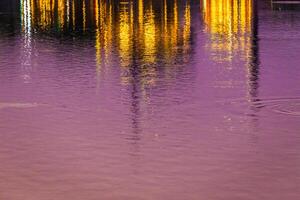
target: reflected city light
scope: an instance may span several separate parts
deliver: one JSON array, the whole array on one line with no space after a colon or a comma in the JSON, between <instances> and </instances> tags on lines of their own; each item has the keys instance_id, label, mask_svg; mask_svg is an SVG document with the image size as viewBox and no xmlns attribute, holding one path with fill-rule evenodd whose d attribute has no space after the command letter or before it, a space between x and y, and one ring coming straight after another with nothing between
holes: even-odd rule
<instances>
[{"instance_id":1,"label":"reflected city light","mask_svg":"<svg viewBox=\"0 0 300 200\"><path fill-rule=\"evenodd\" d=\"M143 86L155 85L158 74L157 69L157 65L168 65L165 70L166 75L172 77L172 69L181 63L188 62L191 57L191 25L192 21L191 8L191 1L171 0L165 0L160 2L152 0L140 0L136 1L130 0L85 0L81 1L67 0L22 0L24 15L22 25L23 31L32 34L36 32L59 33L66 35L72 34L73 35L80 34L94 37L96 72L98 76L113 66L112 54L118 53L121 76L121 83L126 85L138 78L140 82ZM139 77L134 76L135 71L139 71ZM158 63L161 59L165 63Z\"/></svg>"},{"instance_id":2,"label":"reflected city light","mask_svg":"<svg viewBox=\"0 0 300 200\"><path fill-rule=\"evenodd\" d=\"M203 200L300 200L300 146L300 57L300 12L296 10L272 10L270 0L0 0L0 174L1 200Z\"/></svg>"},{"instance_id":3,"label":"reflected city light","mask_svg":"<svg viewBox=\"0 0 300 200\"><path fill-rule=\"evenodd\" d=\"M183 55L189 55L190 44L191 28L191 11L190 4L188 3L186 3L185 7L184 18L184 22L183 35L183 39L184 45L183 43L185 54ZM186 62L189 59L185 57Z\"/></svg>"},{"instance_id":4,"label":"reflected city light","mask_svg":"<svg viewBox=\"0 0 300 200\"><path fill-rule=\"evenodd\" d=\"M258 83L257 82L258 64L259 66L257 55L258 48L256 43L257 37L255 28L258 24L255 24L253 10L254 9L253 0L241 0L237 1L225 0L202 0L203 16L206 27L205 29L209 36L209 40L207 42L210 53L211 59L216 62L225 63L223 73L239 73L244 69L246 73L245 82L247 90L245 96L247 101L250 102L256 98L257 88ZM234 77L229 80L223 75L223 83L221 87L232 87L237 80ZM238 59L244 63L244 68L232 68L236 65L231 64Z\"/></svg>"},{"instance_id":5,"label":"reflected city light","mask_svg":"<svg viewBox=\"0 0 300 200\"><path fill-rule=\"evenodd\" d=\"M203 0L202 3L204 19L206 25L206 29L209 34L210 38L208 42L212 53L212 59L216 61L232 61L235 52L243 52L242 58L247 59L251 50L251 43L252 21L252 0L241 0L237 1L225 0Z\"/></svg>"},{"instance_id":6,"label":"reflected city light","mask_svg":"<svg viewBox=\"0 0 300 200\"><path fill-rule=\"evenodd\" d=\"M22 70L21 68L22 73L22 77L24 81L24 83L29 83L31 78L31 72L32 46L32 37L31 33L32 25L31 26L32 21L31 17L33 12L32 5L33 1L27 0L23 0L20 5L21 7L21 20L22 30L24 34L23 43L22 50L21 48L22 54L21 62Z\"/></svg>"},{"instance_id":7,"label":"reflected city light","mask_svg":"<svg viewBox=\"0 0 300 200\"><path fill-rule=\"evenodd\" d=\"M145 83L154 84L157 74L155 69L160 59L162 59L165 65L172 65L187 62L191 59L191 52L192 30L191 26L193 18L191 12L191 5L192 1L188 0L184 1L178 0L164 0L159 2L152 0L140 0L136 1L130 0L85 0L81 1L67 0L22 0L22 28L25 34L32 34L32 30L43 31L53 31L68 35L70 33L94 36L96 70L99 75L103 70L107 70L112 61L111 56L112 52L117 53L119 58L119 63L121 67L122 79L122 83L128 84L132 80L131 69L134 66L140 66L139 71L145 74L141 77L151 77L150 80L144 80ZM237 1L225 0L200 0L201 12L205 26L205 31L209 37L206 42L210 58L214 61L232 63L234 58L238 58L250 63L250 59L252 51L253 4L252 0L241 0ZM226 65L230 71L233 65ZM236 57L237 52L240 56ZM166 72L170 69L166 68Z\"/></svg>"},{"instance_id":8,"label":"reflected city light","mask_svg":"<svg viewBox=\"0 0 300 200\"><path fill-rule=\"evenodd\" d=\"M133 31L133 26L132 22L133 14L131 11L132 5L130 1L122 1L121 3L120 1L119 20L118 26L119 28L119 39L118 37L119 43L119 49L121 66L125 67L130 65L131 63L132 56L133 38L132 39Z\"/></svg>"},{"instance_id":9,"label":"reflected city light","mask_svg":"<svg viewBox=\"0 0 300 200\"><path fill-rule=\"evenodd\" d=\"M21 1L21 5L20 3L21 9L21 23L23 32L27 35L26 36L30 37L31 31L31 23L32 7L31 2L33 2L29 0L28 0Z\"/></svg>"},{"instance_id":10,"label":"reflected city light","mask_svg":"<svg viewBox=\"0 0 300 200\"><path fill-rule=\"evenodd\" d=\"M144 43L145 49L144 58L145 62L149 63L153 63L155 61L156 53L156 40L157 42L156 35L155 14L154 13L151 5L149 9L148 8L144 16L145 21L144 24L144 29L145 29L143 37L144 39Z\"/></svg>"},{"instance_id":11,"label":"reflected city light","mask_svg":"<svg viewBox=\"0 0 300 200\"><path fill-rule=\"evenodd\" d=\"M124 67L130 67L133 63L135 54L142 58L145 65L155 64L158 55L164 57L167 63L173 63L175 59L185 61L189 58L188 52L190 48L191 32L191 10L190 1L185 2L178 0L174 0L170 1L166 0L159 2L152 0L148 1L142 0L135 1L131 0L122 0L118 1L106 0L85 0L81 1L67 0L22 0L23 10L23 18L22 27L25 32L31 33L33 29L37 31L53 31L67 34L71 32L95 35L95 57L98 73L104 64L109 62L109 54L114 50L119 51L120 64ZM183 13L179 13L179 6L186 8ZM118 46L112 45L114 42ZM162 14L159 10L163 10ZM184 51L177 51L181 49Z\"/></svg>"}]
</instances>

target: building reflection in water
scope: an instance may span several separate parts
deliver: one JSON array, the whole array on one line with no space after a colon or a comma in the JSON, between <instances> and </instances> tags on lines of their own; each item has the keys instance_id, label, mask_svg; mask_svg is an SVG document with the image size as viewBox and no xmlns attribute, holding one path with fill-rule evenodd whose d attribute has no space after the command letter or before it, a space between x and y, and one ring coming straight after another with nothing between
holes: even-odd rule
<instances>
[{"instance_id":1,"label":"building reflection in water","mask_svg":"<svg viewBox=\"0 0 300 200\"><path fill-rule=\"evenodd\" d=\"M28 29L30 24L31 28L29 32L34 33L44 32L55 35L60 34L68 36L81 35L94 38L96 72L98 79L113 67L120 66L120 82L130 90L130 94L132 101L131 107L132 115L132 125L135 132L139 132L139 121L142 102L146 102L148 98L148 89L155 86L157 81L157 77L161 75L171 80L178 69L191 59L191 43L192 37L191 28L192 20L191 7L192 1L180 0L165 0L161 1L149 0L35 0L23 0L29 6L27 14L31 23L22 23L22 27L24 31ZM193 1L194 5L199 2Z\"/></svg>"},{"instance_id":2,"label":"building reflection in water","mask_svg":"<svg viewBox=\"0 0 300 200\"><path fill-rule=\"evenodd\" d=\"M222 73L216 76L216 82L220 82L217 87L228 89L234 89L242 84L245 85L245 95L244 100L248 109L243 110L247 116L248 116L250 131L256 133L255 129L258 125L258 120L257 115L260 109L258 93L259 85L259 49L258 26L257 5L257 1L253 0L239 0L235 1L229 0L202 0L201 4L203 19L205 25L204 29L207 34L206 49L209 53L210 59L214 62L218 63L222 68L215 73ZM257 135L253 135L253 139L256 140ZM223 118L227 119L228 115Z\"/></svg>"},{"instance_id":3,"label":"building reflection in water","mask_svg":"<svg viewBox=\"0 0 300 200\"><path fill-rule=\"evenodd\" d=\"M59 33L69 35L80 34L95 35L95 44L97 68L97 72L100 73L102 68L108 65L111 60L111 52L118 52L120 60L120 65L125 71L135 62L141 66L147 66L141 72L151 74L151 80L145 80L143 84L155 84L156 69L152 67L162 60L170 64L178 61L187 62L190 56L191 26L191 2L180 0L167 0L161 1L147 0L81 0L77 1L71 0L23 0L22 2L29 6L27 14L30 16L29 23L22 23L23 30L28 29L30 24L35 32ZM123 72L124 76L121 81L125 84L132 78L125 76L128 72Z\"/></svg>"},{"instance_id":4,"label":"building reflection in water","mask_svg":"<svg viewBox=\"0 0 300 200\"><path fill-rule=\"evenodd\" d=\"M245 64L248 89L246 94L248 101L256 100L258 85L259 63L258 54L257 19L254 0L200 0L202 18L197 17L194 11L199 13L199 9L192 9L199 5L199 1L191 0L164 0L160 1L148 0L22 0L23 12L22 29L27 36L31 38L35 32L45 32L73 36L78 34L94 38L95 58L97 77L114 67L119 66L121 84L131 88L133 101L132 109L138 115L140 107L140 101L147 101L147 89L156 86L158 76L173 77L177 69L190 61L193 55L193 38L192 27L200 21L204 21L204 28L207 38L205 42L206 51L213 62L223 63L225 74L242 69L232 69L238 65L231 64L237 59L242 60ZM232 75L232 80L225 80L222 86L231 85L235 81ZM223 73L222 78L227 78Z\"/></svg>"},{"instance_id":5,"label":"building reflection in water","mask_svg":"<svg viewBox=\"0 0 300 200\"><path fill-rule=\"evenodd\" d=\"M234 56L235 52L242 52L243 54L240 58L248 58L251 51L252 15L253 17L252 8L252 0L241 0L237 1L225 0L203 0L203 13L207 31L210 35L209 44L212 54L213 59L217 61L231 61Z\"/></svg>"},{"instance_id":6,"label":"building reflection in water","mask_svg":"<svg viewBox=\"0 0 300 200\"><path fill-rule=\"evenodd\" d=\"M231 73L234 71L240 71L244 69L232 69L236 60L244 61L246 69L246 76L248 90L247 95L248 101L252 101L257 97L259 67L258 48L258 23L256 2L252 0L240 0L236 1L226 0L203 0L202 3L203 18L205 23L205 29L208 34L207 47L210 52L211 59L216 62L220 63L224 63L225 72Z\"/></svg>"}]
</instances>

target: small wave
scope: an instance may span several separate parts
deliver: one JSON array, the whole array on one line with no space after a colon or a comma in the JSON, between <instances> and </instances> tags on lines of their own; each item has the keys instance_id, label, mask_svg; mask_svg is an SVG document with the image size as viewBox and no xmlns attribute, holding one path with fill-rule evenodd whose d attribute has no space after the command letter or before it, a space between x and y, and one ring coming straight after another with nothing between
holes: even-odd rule
<instances>
[{"instance_id":1,"label":"small wave","mask_svg":"<svg viewBox=\"0 0 300 200\"><path fill-rule=\"evenodd\" d=\"M300 97L296 97L284 98L278 97L280 98L258 98L249 100L243 99L236 99L224 102L222 103L225 105L231 105L236 108L242 110L243 110L247 109L245 107L251 108L250 107L254 108L258 111L259 110L264 110L274 112L278 114L290 115L295 116L300 116Z\"/></svg>"},{"instance_id":2,"label":"small wave","mask_svg":"<svg viewBox=\"0 0 300 200\"><path fill-rule=\"evenodd\" d=\"M0 102L0 109L11 108L17 108L21 109L26 108L31 108L36 107L41 105L43 104L33 103L17 103L5 102L7 103L3 102Z\"/></svg>"},{"instance_id":3,"label":"small wave","mask_svg":"<svg viewBox=\"0 0 300 200\"><path fill-rule=\"evenodd\" d=\"M275 104L271 106L273 107L271 107L273 111L281 114L285 114L289 115L300 116L300 100L299 100L295 102L289 102L286 104Z\"/></svg>"}]
</instances>

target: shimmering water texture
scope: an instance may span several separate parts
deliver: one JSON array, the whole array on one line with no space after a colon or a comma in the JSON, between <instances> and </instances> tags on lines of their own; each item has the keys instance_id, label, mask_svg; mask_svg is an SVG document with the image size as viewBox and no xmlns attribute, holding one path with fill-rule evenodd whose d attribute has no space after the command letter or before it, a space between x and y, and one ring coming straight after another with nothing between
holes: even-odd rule
<instances>
[{"instance_id":1,"label":"shimmering water texture","mask_svg":"<svg viewBox=\"0 0 300 200\"><path fill-rule=\"evenodd\" d=\"M249 0L97 0L0 0L0 199L8 200L201 200L300 200L300 195L300 48L300 13L298 9L274 9L268 0L255 1Z\"/></svg>"}]
</instances>

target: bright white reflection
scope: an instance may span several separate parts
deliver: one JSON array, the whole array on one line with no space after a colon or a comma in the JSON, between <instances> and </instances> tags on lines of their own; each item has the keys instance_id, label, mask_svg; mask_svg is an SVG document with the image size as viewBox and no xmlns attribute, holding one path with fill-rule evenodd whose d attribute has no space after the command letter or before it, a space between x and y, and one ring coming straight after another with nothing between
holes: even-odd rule
<instances>
[{"instance_id":1,"label":"bright white reflection","mask_svg":"<svg viewBox=\"0 0 300 200\"><path fill-rule=\"evenodd\" d=\"M31 9L30 2L31 4L30 0L25 0L21 1L21 11L22 9L21 17L21 21L23 30L25 34L30 36L31 32Z\"/></svg>"},{"instance_id":2,"label":"bright white reflection","mask_svg":"<svg viewBox=\"0 0 300 200\"><path fill-rule=\"evenodd\" d=\"M31 28L31 1L32 0L25 0L21 1L21 12L22 10L21 16L21 20L22 28L24 35L24 41L21 54L22 78L24 79L24 83L26 83L30 82L31 78L31 67L32 47Z\"/></svg>"}]
</instances>

